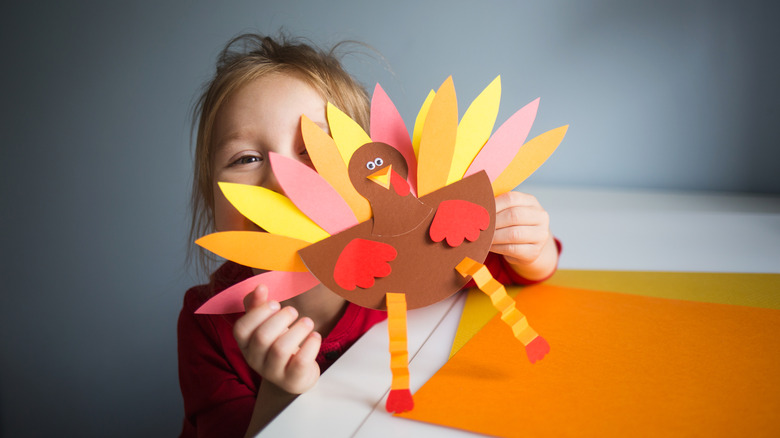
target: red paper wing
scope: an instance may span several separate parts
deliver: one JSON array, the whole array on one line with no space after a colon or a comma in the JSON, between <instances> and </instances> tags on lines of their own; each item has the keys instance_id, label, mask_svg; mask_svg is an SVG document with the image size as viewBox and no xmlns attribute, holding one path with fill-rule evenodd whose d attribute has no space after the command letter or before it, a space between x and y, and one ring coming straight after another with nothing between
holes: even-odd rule
<instances>
[{"instance_id":1,"label":"red paper wing","mask_svg":"<svg viewBox=\"0 0 780 438\"><path fill-rule=\"evenodd\" d=\"M373 286L375 278L385 277L390 274L391 268L388 262L395 259L397 255L397 251L390 244L357 238L351 241L342 251L336 262L334 270L334 280L341 287L347 290L354 290L357 286L365 289Z\"/></svg>"},{"instance_id":2,"label":"red paper wing","mask_svg":"<svg viewBox=\"0 0 780 438\"><path fill-rule=\"evenodd\" d=\"M455 199L442 201L437 210L430 228L430 236L433 241L438 242L446 239L449 246L456 247L462 244L465 239L473 243L479 238L480 232L487 229L490 224L490 215L484 207L468 201Z\"/></svg>"}]
</instances>

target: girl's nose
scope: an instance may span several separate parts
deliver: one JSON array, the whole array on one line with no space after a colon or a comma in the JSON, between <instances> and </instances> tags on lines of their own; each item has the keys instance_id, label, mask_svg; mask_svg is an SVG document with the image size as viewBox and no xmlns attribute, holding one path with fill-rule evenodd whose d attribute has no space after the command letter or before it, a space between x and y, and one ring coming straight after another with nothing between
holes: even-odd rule
<instances>
[{"instance_id":1,"label":"girl's nose","mask_svg":"<svg viewBox=\"0 0 780 438\"><path fill-rule=\"evenodd\" d=\"M269 162L269 166L266 171L267 172L262 186L278 193L284 194L283 190L276 177ZM274 154L285 158L294 160L302 163L313 169L313 166L307 155L296 154L295 152L287 152L282 151L278 152L274 152ZM273 160L272 156L270 159Z\"/></svg>"},{"instance_id":2,"label":"girl's nose","mask_svg":"<svg viewBox=\"0 0 780 438\"><path fill-rule=\"evenodd\" d=\"M263 184L262 185L263 187L278 193L283 194L283 191L275 175L271 169L269 169L269 172Z\"/></svg>"}]
</instances>

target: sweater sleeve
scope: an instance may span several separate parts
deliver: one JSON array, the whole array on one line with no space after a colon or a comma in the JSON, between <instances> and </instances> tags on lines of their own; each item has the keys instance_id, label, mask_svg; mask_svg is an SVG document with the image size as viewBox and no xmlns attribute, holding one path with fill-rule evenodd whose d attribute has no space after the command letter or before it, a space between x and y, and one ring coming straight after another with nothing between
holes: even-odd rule
<instances>
[{"instance_id":1,"label":"sweater sleeve","mask_svg":"<svg viewBox=\"0 0 780 438\"><path fill-rule=\"evenodd\" d=\"M177 333L178 337L179 379L184 402L185 416L182 437L240 437L244 435L252 415L260 376L254 375L245 363L232 334L232 324L237 317L233 315L197 315L193 312L203 303L197 288L193 288L185 294L184 305L179 317Z\"/></svg>"}]
</instances>

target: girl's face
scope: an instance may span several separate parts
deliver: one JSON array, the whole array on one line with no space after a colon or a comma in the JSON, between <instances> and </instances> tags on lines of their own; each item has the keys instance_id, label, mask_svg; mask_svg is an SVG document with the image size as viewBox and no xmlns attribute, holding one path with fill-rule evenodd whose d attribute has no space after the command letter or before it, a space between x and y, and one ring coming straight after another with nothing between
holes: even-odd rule
<instances>
[{"instance_id":1,"label":"girl's face","mask_svg":"<svg viewBox=\"0 0 780 438\"><path fill-rule=\"evenodd\" d=\"M223 104L216 117L213 136L215 143L213 194L215 202L214 216L216 231L255 230L260 229L237 211L224 196L216 182L230 182L261 186L279 192L280 188L271 170L268 153L273 152L292 158L311 166L300 131L300 117L305 115L327 132L326 102L312 87L296 77L288 74L272 73L256 79L237 91Z\"/></svg>"}]
</instances>

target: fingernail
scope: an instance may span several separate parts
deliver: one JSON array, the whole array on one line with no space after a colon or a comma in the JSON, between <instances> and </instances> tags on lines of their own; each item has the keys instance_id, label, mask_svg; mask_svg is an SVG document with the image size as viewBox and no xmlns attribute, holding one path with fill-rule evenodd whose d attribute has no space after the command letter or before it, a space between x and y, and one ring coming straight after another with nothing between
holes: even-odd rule
<instances>
[{"instance_id":1,"label":"fingernail","mask_svg":"<svg viewBox=\"0 0 780 438\"><path fill-rule=\"evenodd\" d=\"M306 317L305 317L301 319L301 323L307 327L308 328L313 328L314 324L312 320L310 318Z\"/></svg>"},{"instance_id":2,"label":"fingernail","mask_svg":"<svg viewBox=\"0 0 780 438\"><path fill-rule=\"evenodd\" d=\"M276 311L280 309L280 303L276 301L269 301L268 304L268 306L271 310Z\"/></svg>"}]
</instances>

